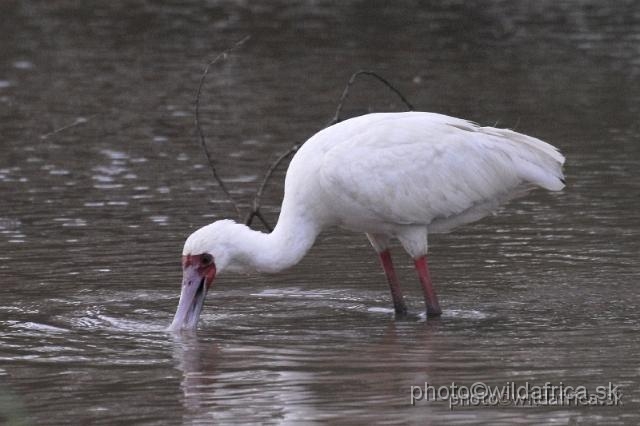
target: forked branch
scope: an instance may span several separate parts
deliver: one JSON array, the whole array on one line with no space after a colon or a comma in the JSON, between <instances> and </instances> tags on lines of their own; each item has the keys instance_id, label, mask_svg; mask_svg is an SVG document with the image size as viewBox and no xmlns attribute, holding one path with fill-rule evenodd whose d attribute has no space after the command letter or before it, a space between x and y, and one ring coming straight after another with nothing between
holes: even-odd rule
<instances>
[{"instance_id":1,"label":"forked branch","mask_svg":"<svg viewBox=\"0 0 640 426\"><path fill-rule=\"evenodd\" d=\"M334 115L327 125L327 127L337 123L341 121L340 116L345 103L348 97L351 87L359 76L364 75L370 76L376 79L398 96L405 105L409 111L413 111L414 109L413 105L407 100L403 94L388 81L374 71L366 70L359 70L352 74L347 83L339 100L339 102Z\"/></svg>"},{"instance_id":2,"label":"forked branch","mask_svg":"<svg viewBox=\"0 0 640 426\"><path fill-rule=\"evenodd\" d=\"M217 56L207 64L200 79L195 101L195 123L200 142L210 167L213 176L228 200L233 206L240 219L242 214L239 206L218 174L213 160L207 146L205 136L200 123L200 98L205 79L211 67L220 61L226 59L229 54L244 44L251 37L247 36ZM268 168L254 196L250 211L245 218L244 223L249 227L253 220L256 216L270 233L273 229L261 213L260 209L263 195L268 183L275 172L283 162L296 153L302 144L298 143L294 145L275 159ZM344 89L333 117L325 127L341 122L340 116L350 92L351 87L359 76L366 75L373 77L395 93L410 111L414 110L413 105L404 97L402 93L383 77L373 71L365 70L359 70L351 75Z\"/></svg>"},{"instance_id":3,"label":"forked branch","mask_svg":"<svg viewBox=\"0 0 640 426\"><path fill-rule=\"evenodd\" d=\"M252 205L252 211L246 216L245 225L250 226L254 217L258 217L261 221L267 230L271 231L272 227L267 222L260 212L262 197L264 191L269 181L282 162L295 154L302 144L299 143L294 145L276 159L267 170L254 198ZM409 111L413 111L414 107L403 95L400 91L384 78L375 72L367 70L359 70L351 75L345 87L341 96L335 113L331 120L327 123L326 128L341 121L340 116L350 92L351 87L359 76L366 75L373 77L383 84L399 97Z\"/></svg>"}]
</instances>

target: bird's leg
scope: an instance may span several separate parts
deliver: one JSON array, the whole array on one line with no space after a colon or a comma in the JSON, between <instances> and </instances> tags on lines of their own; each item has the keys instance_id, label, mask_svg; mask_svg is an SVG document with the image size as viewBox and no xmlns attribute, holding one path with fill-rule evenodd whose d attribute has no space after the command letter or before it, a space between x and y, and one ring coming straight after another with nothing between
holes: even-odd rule
<instances>
[{"instance_id":1,"label":"bird's leg","mask_svg":"<svg viewBox=\"0 0 640 426\"><path fill-rule=\"evenodd\" d=\"M415 265L423 290L427 316L432 317L440 316L442 313L430 276L426 256L424 255L415 259Z\"/></svg>"},{"instance_id":2,"label":"bird's leg","mask_svg":"<svg viewBox=\"0 0 640 426\"><path fill-rule=\"evenodd\" d=\"M396 315L399 316L405 316L408 311L403 296L401 288L394 269L389 249L388 249L390 237L384 234L377 234L367 233L366 235L372 245L378 254L381 263L388 281Z\"/></svg>"},{"instance_id":3,"label":"bird's leg","mask_svg":"<svg viewBox=\"0 0 640 426\"><path fill-rule=\"evenodd\" d=\"M388 281L396 315L402 316L406 315L408 311L404 300L401 288L394 269L389 249L379 252L379 258Z\"/></svg>"}]
</instances>

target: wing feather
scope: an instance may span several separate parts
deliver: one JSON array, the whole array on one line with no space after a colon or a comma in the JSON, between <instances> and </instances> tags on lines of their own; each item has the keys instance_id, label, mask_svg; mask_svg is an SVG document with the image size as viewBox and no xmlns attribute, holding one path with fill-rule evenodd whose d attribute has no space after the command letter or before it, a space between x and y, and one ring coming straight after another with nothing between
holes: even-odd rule
<instances>
[{"instance_id":1,"label":"wing feather","mask_svg":"<svg viewBox=\"0 0 640 426\"><path fill-rule=\"evenodd\" d=\"M526 182L557 190L563 186L561 167L564 158L549 144L509 130L481 127L467 121L437 114L421 113L377 114L379 119L371 119L358 128L351 128L346 139L334 145L324 153L320 170L320 183L335 205L346 206L351 215L361 215L384 222L400 224L428 224L435 220L465 215L476 209L469 217L474 220L488 214Z\"/></svg>"}]
</instances>

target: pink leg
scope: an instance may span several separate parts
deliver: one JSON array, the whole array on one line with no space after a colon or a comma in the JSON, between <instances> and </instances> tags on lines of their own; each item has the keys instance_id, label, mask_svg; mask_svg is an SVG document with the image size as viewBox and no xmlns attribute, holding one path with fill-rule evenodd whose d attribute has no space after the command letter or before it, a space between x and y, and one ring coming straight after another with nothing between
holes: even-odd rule
<instances>
[{"instance_id":1,"label":"pink leg","mask_svg":"<svg viewBox=\"0 0 640 426\"><path fill-rule=\"evenodd\" d=\"M426 256L423 256L415 259L415 265L423 290L427 316L431 317L440 316L442 312L435 292L430 277Z\"/></svg>"},{"instance_id":2,"label":"pink leg","mask_svg":"<svg viewBox=\"0 0 640 426\"><path fill-rule=\"evenodd\" d=\"M395 313L398 315L407 315L407 309L399 282L395 273L389 249L387 249L379 253L379 257L388 281L394 306Z\"/></svg>"}]
</instances>

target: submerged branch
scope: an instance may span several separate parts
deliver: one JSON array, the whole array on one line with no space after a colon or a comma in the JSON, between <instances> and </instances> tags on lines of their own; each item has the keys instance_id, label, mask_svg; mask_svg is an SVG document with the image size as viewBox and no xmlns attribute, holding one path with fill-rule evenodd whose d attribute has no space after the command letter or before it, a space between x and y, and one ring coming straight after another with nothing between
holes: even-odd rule
<instances>
[{"instance_id":1,"label":"submerged branch","mask_svg":"<svg viewBox=\"0 0 640 426\"><path fill-rule=\"evenodd\" d=\"M262 196L268 182L281 163L296 152L300 148L300 144L296 144L287 151L280 155L270 166L265 174L263 180L255 194L252 205L252 211L247 216L245 220L245 225L250 226L254 217L258 217L270 233L273 229L260 212Z\"/></svg>"},{"instance_id":2,"label":"submerged branch","mask_svg":"<svg viewBox=\"0 0 640 426\"><path fill-rule=\"evenodd\" d=\"M246 216L245 225L250 226L254 217L258 217L269 232L272 228L265 219L260 212L262 196L267 184L277 169L283 161L292 156L298 151L302 144L294 144L294 145L285 152L280 155L270 166L265 174L262 182L257 191L252 204L252 211ZM414 107L403 95L400 91L384 78L375 72L367 70L359 70L351 75L345 87L341 96L335 113L331 120L327 123L326 128L341 121L340 116L349 94L351 87L359 76L366 75L373 77L383 84L399 97L409 111L413 111Z\"/></svg>"},{"instance_id":3,"label":"submerged branch","mask_svg":"<svg viewBox=\"0 0 640 426\"><path fill-rule=\"evenodd\" d=\"M45 134L39 135L42 140L48 139L50 137L59 133L78 126L86 123L94 117L99 114L94 114L86 118L84 117L79 117L73 122L67 125L57 128L54 130Z\"/></svg>"},{"instance_id":4,"label":"submerged branch","mask_svg":"<svg viewBox=\"0 0 640 426\"><path fill-rule=\"evenodd\" d=\"M219 176L216 169L215 164L207 147L204 133L200 124L200 98L204 82L211 66L222 60L226 59L229 53L230 53L244 44L251 36L246 36L245 38L235 43L232 47L221 53L207 64L201 77L197 91L195 101L195 124L198 134L200 142L215 180L223 191L228 200L234 207L239 218L243 217L237 203L231 195L225 184Z\"/></svg>"},{"instance_id":5,"label":"submerged branch","mask_svg":"<svg viewBox=\"0 0 640 426\"><path fill-rule=\"evenodd\" d=\"M341 96L333 118L329 122L327 126L330 126L341 121L340 116L345 103L348 97L351 87L359 76L364 75L370 76L376 79L398 96L408 109L409 111L413 111L414 109L413 105L404 97L404 95L387 80L375 72L368 70L360 70L352 74L345 87Z\"/></svg>"},{"instance_id":6,"label":"submerged branch","mask_svg":"<svg viewBox=\"0 0 640 426\"><path fill-rule=\"evenodd\" d=\"M218 174L210 152L207 146L205 136L200 123L200 99L203 85L210 68L218 62L227 58L228 54L243 45L251 36L247 36L217 56L207 64L201 77L195 99L195 124L200 142L215 180L224 193L227 199L233 206L240 219L242 214L239 206ZM247 226L251 225L254 218L258 218L270 233L273 229L260 211L263 194L272 176L282 163L297 152L302 144L298 143L292 146L273 161L267 170L256 192L251 205L251 210L246 216L244 222ZM340 116L350 92L351 87L359 76L364 75L371 76L383 84L400 98L400 99L411 112L414 108L400 91L384 78L375 72L366 70L359 70L351 75L340 98L335 114L325 127L341 122Z\"/></svg>"}]
</instances>

